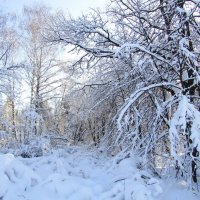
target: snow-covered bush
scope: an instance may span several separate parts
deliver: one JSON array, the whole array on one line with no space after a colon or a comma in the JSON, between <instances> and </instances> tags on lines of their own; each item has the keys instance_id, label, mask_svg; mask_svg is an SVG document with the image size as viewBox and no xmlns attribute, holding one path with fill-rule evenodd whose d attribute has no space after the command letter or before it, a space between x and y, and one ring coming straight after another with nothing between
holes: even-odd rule
<instances>
[{"instance_id":1,"label":"snow-covered bush","mask_svg":"<svg viewBox=\"0 0 200 200\"><path fill-rule=\"evenodd\" d=\"M50 139L48 137L44 137L40 136L35 138L34 137L26 139L20 146L20 149L18 153L17 151L17 154L23 157L39 157L44 155L50 151L51 147L50 143Z\"/></svg>"},{"instance_id":2,"label":"snow-covered bush","mask_svg":"<svg viewBox=\"0 0 200 200\"><path fill-rule=\"evenodd\" d=\"M20 156L28 158L33 157L39 157L45 155L50 152L52 147L50 141L49 137L41 136L37 136L39 137L33 137L25 139L23 142L20 142L15 140L11 140L7 141L1 149L1 153L11 153L15 155L16 156Z\"/></svg>"}]
</instances>

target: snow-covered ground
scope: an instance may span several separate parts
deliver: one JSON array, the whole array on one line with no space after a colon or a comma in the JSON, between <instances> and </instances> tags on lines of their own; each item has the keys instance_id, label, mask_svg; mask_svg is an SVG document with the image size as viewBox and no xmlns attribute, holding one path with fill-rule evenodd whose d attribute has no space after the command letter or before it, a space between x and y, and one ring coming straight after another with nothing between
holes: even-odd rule
<instances>
[{"instance_id":1,"label":"snow-covered ground","mask_svg":"<svg viewBox=\"0 0 200 200\"><path fill-rule=\"evenodd\" d=\"M0 200L198 200L200 197L187 190L184 182L174 183L153 178L151 175L144 171L140 171L136 168L136 164L134 160L130 158L122 160L121 162L116 162L116 158L109 159L101 153L95 153L91 151L87 151L80 148L69 148L65 150L58 150L50 155L36 158L23 158L19 157L15 158L12 154L0 154Z\"/></svg>"}]
</instances>

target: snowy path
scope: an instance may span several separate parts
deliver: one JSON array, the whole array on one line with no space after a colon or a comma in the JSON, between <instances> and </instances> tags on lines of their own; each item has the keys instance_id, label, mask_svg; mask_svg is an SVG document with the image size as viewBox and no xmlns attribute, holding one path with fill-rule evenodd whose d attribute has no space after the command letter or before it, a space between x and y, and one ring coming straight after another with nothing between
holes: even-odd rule
<instances>
[{"instance_id":1,"label":"snowy path","mask_svg":"<svg viewBox=\"0 0 200 200\"><path fill-rule=\"evenodd\" d=\"M153 178L141 178L144 177L150 177L150 175L143 171L138 172L132 159L127 159L117 164L112 160L108 160L101 154L95 154L91 152L71 148L65 151L57 152L49 156L27 159L18 158L16 159L11 155L0 155L0 160L1 164L0 169L0 199L3 200L156 200L185 200L184 196L191 200L196 200L198 197L194 197L186 191L183 192L180 188L170 188L170 185L164 192L161 186L163 183ZM174 193L179 192L178 195L173 195L170 191Z\"/></svg>"}]
</instances>

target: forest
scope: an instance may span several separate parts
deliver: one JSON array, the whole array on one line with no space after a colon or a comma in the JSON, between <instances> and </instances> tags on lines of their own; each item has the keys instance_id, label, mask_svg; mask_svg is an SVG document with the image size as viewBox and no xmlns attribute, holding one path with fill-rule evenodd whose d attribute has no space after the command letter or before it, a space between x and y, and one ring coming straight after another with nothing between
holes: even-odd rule
<instances>
[{"instance_id":1,"label":"forest","mask_svg":"<svg viewBox=\"0 0 200 200\"><path fill-rule=\"evenodd\" d=\"M80 200L184 200L188 199L197 200L200 194L200 47L200 0L108 0L105 9L94 8L78 17L74 17L60 9L56 11L43 4L25 5L20 16L5 12L1 8L0 19L0 200L52 200L59 199ZM164 190L167 183L169 190Z\"/></svg>"}]
</instances>

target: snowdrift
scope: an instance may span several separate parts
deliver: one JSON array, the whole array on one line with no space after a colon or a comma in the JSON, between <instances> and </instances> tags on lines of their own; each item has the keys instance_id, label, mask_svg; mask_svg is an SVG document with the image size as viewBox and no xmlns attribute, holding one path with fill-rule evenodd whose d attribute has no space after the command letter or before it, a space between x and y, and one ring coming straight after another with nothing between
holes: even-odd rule
<instances>
[{"instance_id":1,"label":"snowdrift","mask_svg":"<svg viewBox=\"0 0 200 200\"><path fill-rule=\"evenodd\" d=\"M94 153L84 153L81 151L62 151L62 153L58 152L51 155L37 158L16 158L10 154L0 155L0 199L7 200L67 200L132 200L151 200L160 199L159 197L164 194L161 185L160 180L153 178L147 172L138 170L135 162L133 159L129 158L116 162L115 157L111 160L101 155L94 155Z\"/></svg>"},{"instance_id":2,"label":"snowdrift","mask_svg":"<svg viewBox=\"0 0 200 200\"><path fill-rule=\"evenodd\" d=\"M33 186L38 184L40 180L39 176L35 173L28 167L23 164L23 163L19 161L11 154L8 154L4 155L0 155L0 199L4 199L3 197L9 196L9 199L16 199L16 195L15 197L16 192L18 193L26 191L28 188L33 187Z\"/></svg>"}]
</instances>

